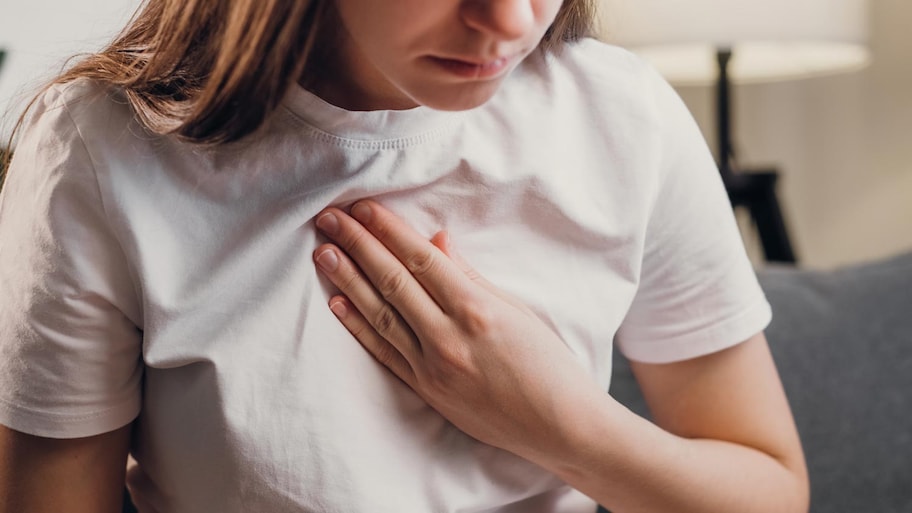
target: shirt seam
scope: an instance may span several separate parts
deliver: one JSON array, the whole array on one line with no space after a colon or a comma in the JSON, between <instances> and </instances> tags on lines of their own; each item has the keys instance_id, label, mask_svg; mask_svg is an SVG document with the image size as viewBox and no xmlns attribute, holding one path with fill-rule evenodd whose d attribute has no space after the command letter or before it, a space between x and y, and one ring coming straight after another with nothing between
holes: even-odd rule
<instances>
[{"instance_id":1,"label":"shirt seam","mask_svg":"<svg viewBox=\"0 0 912 513\"><path fill-rule=\"evenodd\" d=\"M754 330L758 333L764 330L769 323L770 307L765 295L761 293L756 295L755 299L733 314L710 324L684 334L645 341L641 339L624 341L621 345L621 351L628 358L645 362L661 360L671 362L689 359L711 353L703 349L712 348L719 350L736 345L747 340L724 340L718 339L704 342L700 344L694 344L693 340L721 330L727 333L743 331L749 329ZM741 325L741 321L745 320L750 321L756 318L764 319L762 325L755 328ZM696 346L698 350L693 351Z\"/></svg>"},{"instance_id":2,"label":"shirt seam","mask_svg":"<svg viewBox=\"0 0 912 513\"><path fill-rule=\"evenodd\" d=\"M29 407L21 405L0 396L0 403L6 407L7 411L14 413L18 412L33 417L42 417L65 421L81 421L97 419L104 417L112 412L117 412L128 406L137 399L129 397L103 409L81 414L63 413Z\"/></svg>"},{"instance_id":3,"label":"shirt seam","mask_svg":"<svg viewBox=\"0 0 912 513\"><path fill-rule=\"evenodd\" d=\"M415 135L396 138L371 141L344 137L324 131L308 122L287 105L281 106L290 116L292 122L307 129L308 135L320 141L347 149L366 150L398 150L421 145L439 138L456 128L457 123L453 120L443 124L444 126Z\"/></svg>"}]
</instances>

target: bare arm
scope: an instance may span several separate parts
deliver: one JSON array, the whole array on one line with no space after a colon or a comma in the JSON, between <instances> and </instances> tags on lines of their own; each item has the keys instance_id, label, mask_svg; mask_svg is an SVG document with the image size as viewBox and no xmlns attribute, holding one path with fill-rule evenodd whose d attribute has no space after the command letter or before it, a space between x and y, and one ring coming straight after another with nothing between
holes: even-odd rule
<instances>
[{"instance_id":1,"label":"bare arm","mask_svg":"<svg viewBox=\"0 0 912 513\"><path fill-rule=\"evenodd\" d=\"M437 237L429 243L379 205L363 201L370 211L353 207L352 216L331 208L316 224L339 245L323 245L315 254L318 264L344 295L331 298L330 307L364 347L453 424L479 440L517 454L553 472L616 513L651 512L755 512L796 513L808 511L808 487L803 456L787 402L762 334L740 345L704 357L668 365L633 365L657 423L653 424L630 412L607 394L583 370L555 334L522 305L493 287L451 254L445 237Z\"/></svg>"},{"instance_id":2,"label":"bare arm","mask_svg":"<svg viewBox=\"0 0 912 513\"><path fill-rule=\"evenodd\" d=\"M741 344L707 356L672 364L656 365L631 363L657 425L629 413L613 401L598 409L575 446L585 450L569 458L546 463L567 481L617 513L638 511L711 512L804 512L808 510L809 488L803 454L791 414L764 336L760 334Z\"/></svg>"},{"instance_id":3,"label":"bare arm","mask_svg":"<svg viewBox=\"0 0 912 513\"><path fill-rule=\"evenodd\" d=\"M24 434L0 425L0 513L28 512L33 513L56 513L64 511L71 513L115 513L121 511L127 455L130 441L130 425L111 432L91 437L72 439L51 439Z\"/></svg>"}]
</instances>

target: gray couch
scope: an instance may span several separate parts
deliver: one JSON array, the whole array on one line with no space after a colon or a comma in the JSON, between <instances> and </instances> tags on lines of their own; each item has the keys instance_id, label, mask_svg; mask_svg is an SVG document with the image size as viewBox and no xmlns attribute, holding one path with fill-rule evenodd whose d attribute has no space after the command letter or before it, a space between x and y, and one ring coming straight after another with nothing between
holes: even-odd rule
<instances>
[{"instance_id":1,"label":"gray couch","mask_svg":"<svg viewBox=\"0 0 912 513\"><path fill-rule=\"evenodd\" d=\"M763 269L758 275L774 310L774 320L766 332L798 425L812 479L812 513L912 513L912 253L882 261L825 272L783 268ZM638 413L648 414L626 362L617 354L610 393Z\"/></svg>"}]
</instances>

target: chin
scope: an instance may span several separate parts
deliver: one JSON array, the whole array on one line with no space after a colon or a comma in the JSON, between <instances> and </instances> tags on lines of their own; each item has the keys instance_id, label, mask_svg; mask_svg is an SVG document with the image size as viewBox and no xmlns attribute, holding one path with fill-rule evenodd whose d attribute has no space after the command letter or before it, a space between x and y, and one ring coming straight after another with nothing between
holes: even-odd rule
<instances>
[{"instance_id":1,"label":"chin","mask_svg":"<svg viewBox=\"0 0 912 513\"><path fill-rule=\"evenodd\" d=\"M498 81L470 84L460 84L456 86L438 88L424 92L425 94L415 94L411 97L419 104L436 110L447 111L462 111L474 109L484 104L492 98L498 91L502 81Z\"/></svg>"}]
</instances>

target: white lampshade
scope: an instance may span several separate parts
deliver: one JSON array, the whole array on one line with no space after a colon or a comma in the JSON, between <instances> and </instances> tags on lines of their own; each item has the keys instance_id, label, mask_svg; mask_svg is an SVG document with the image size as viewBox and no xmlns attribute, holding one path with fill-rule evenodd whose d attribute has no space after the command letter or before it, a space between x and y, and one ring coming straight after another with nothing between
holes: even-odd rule
<instances>
[{"instance_id":1,"label":"white lampshade","mask_svg":"<svg viewBox=\"0 0 912 513\"><path fill-rule=\"evenodd\" d=\"M632 49L654 64L674 85L700 85L712 83L717 75L716 48L731 47L733 54L729 69L730 79L738 83L795 79L858 70L870 61L867 49L868 9L867 0L603 0L601 7L602 37L606 40Z\"/></svg>"}]
</instances>

